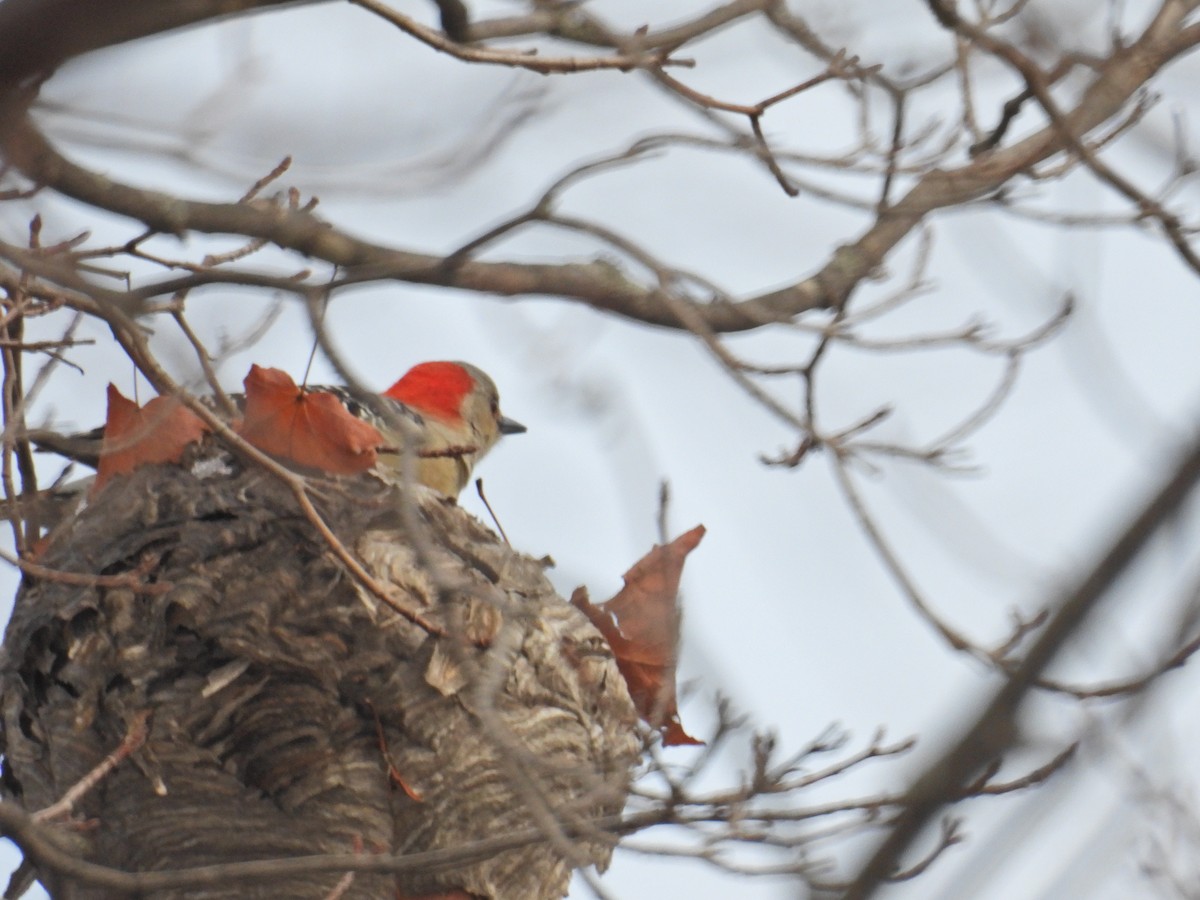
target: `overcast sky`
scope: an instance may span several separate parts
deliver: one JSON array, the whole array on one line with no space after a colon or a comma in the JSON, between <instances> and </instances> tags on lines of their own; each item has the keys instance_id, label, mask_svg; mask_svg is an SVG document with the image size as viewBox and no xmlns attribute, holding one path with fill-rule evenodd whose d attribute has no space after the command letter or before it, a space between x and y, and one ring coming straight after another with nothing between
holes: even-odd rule
<instances>
[{"instance_id":1,"label":"overcast sky","mask_svg":"<svg viewBox=\"0 0 1200 900\"><path fill-rule=\"evenodd\" d=\"M737 387L698 340L552 299L505 299L392 284L343 291L327 313L330 332L364 381L382 388L421 359L469 359L495 376L506 412L530 430L503 442L481 469L489 498L514 546L558 561L552 577L565 596L579 583L603 599L656 539L659 482L669 481L671 531L708 526L684 576L684 725L703 737L718 691L795 751L836 721L859 747L881 726L891 738L919 736L918 751L901 762L884 762L801 801L818 802L896 787L962 725L997 683L919 618L875 555L820 453L793 469L765 467L758 457L793 448L796 436ZM709 133L701 120L636 73L550 77L463 65L436 55L349 5L320 4L230 22L100 53L70 65L45 86L44 124L82 161L137 184L230 200L289 153L296 162L283 181L321 198L319 214L369 240L444 253L522 209L569 168L657 132ZM946 619L985 646L1005 638L1011 611L1044 607L1088 564L1134 503L1159 483L1195 423L1200 393L1198 290L1162 239L1124 227L1062 229L982 205L933 217L927 291L862 330L876 340L948 333L980 320L996 339L1023 336L1053 319L1069 294L1076 310L1056 339L1025 357L1016 387L997 416L964 445L967 475L882 457L853 471L868 507L925 596ZM1030 738L1004 772L1014 777L1082 738L1080 761L1040 790L963 805L968 839L917 881L887 894L899 898L1107 898L1172 895L1141 869L1162 859L1197 860L1195 674L1190 667L1169 675L1136 704L1037 699L1028 718ZM787 198L762 166L710 151L674 149L572 188L563 208L618 228L661 257L742 296L803 278L866 226L867 214L812 197ZM905 352L835 349L819 385L828 429L892 408L874 437L921 447L972 413L1004 377L1004 358L955 348ZM1107 681L1140 671L1160 657L1195 561L1196 506L1124 582L1054 674L1076 681ZM944 63L953 49L919 0L792 3L830 42L906 78ZM760 26L744 26L693 46L688 84L736 102L753 102L815 74L818 67ZM604 883L615 897L795 898L798 882L728 876L703 863L618 852ZM1171 160L1173 116L1187 129L1196 122L1196 59L1184 59L1156 84L1158 104L1105 158L1153 190ZM97 343L72 357L85 371L58 370L35 415L68 429L101 422L106 383L132 391L130 365L98 326L84 326ZM804 154L836 154L856 140L856 112L845 90L831 85L777 107L763 121L771 141ZM284 297L264 338L222 361L222 378L235 389L252 361L302 375L313 343L305 313ZM269 295L231 288L194 293L188 307L193 324L213 343L244 334L273 308ZM30 210L41 209L48 243L87 222L96 243L132 236L130 223L99 219L64 201L44 197L0 219L3 240L19 240ZM1117 214L1128 208L1084 174L1013 188L1035 209ZM1109 20L1094 2L1034 2L1055 39L1098 51ZM799 365L813 348L811 333L782 325L730 339L732 351L763 365ZM493 247L488 259L586 259L605 252L592 240L539 229ZM908 117L912 132L954 119L957 95L950 84L917 97ZM901 287L919 254L912 239L889 258L887 277L860 290L854 303L878 302ZM1013 85L984 66L979 117L992 123ZM620 27L647 21L645 3L597 0L588 7ZM811 168L804 176L873 202L875 182ZM195 379L183 340L162 330L155 345L179 375ZM749 761L744 740L725 754L719 777L731 782ZM659 0L651 22L667 25L699 5ZM799 378L767 383L775 398L799 411ZM1152 5L1129 0L1124 21L1138 25ZM430 4L405 3L404 11L428 18ZM1195 209L1195 190L1185 186L1178 206ZM334 375L319 357L311 381ZM669 840L653 832L634 840L644 846Z\"/></svg>"}]
</instances>

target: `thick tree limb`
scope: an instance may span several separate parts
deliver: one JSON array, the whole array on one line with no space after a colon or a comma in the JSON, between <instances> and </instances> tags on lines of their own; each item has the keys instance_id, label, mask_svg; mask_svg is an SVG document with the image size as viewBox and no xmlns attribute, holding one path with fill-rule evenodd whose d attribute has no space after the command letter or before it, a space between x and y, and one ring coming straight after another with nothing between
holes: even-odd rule
<instances>
[{"instance_id":1,"label":"thick tree limb","mask_svg":"<svg viewBox=\"0 0 1200 900\"><path fill-rule=\"evenodd\" d=\"M46 77L66 60L102 48L219 18L240 14L259 8L299 2L295 0L138 0L5 0L0 6L0 85L11 86L31 76Z\"/></svg>"},{"instance_id":2,"label":"thick tree limb","mask_svg":"<svg viewBox=\"0 0 1200 900\"><path fill-rule=\"evenodd\" d=\"M635 283L607 261L531 265L465 260L448 267L442 257L372 243L350 235L306 211L281 209L267 204L224 204L193 201L112 181L75 164L58 152L27 118L15 118L2 138L5 157L32 181L94 206L137 219L153 229L168 233L199 232L247 235L337 265L360 279L391 279L507 296L546 295L575 299L592 307L651 324L682 329L676 298L669 304L660 289ZM1025 171L1069 147L1083 135L1112 118L1159 69L1193 45L1177 39L1186 9L1184 4L1168 3L1139 39L1110 58L1077 103L1061 117L1069 136L1053 123L1009 148L984 154L956 169L930 171L897 203L885 209L858 239L837 249L820 271L784 288L730 302L691 304L699 320L713 333L738 332L789 320L812 309L840 307L862 280L874 273L894 248L931 212L985 198Z\"/></svg>"}]
</instances>

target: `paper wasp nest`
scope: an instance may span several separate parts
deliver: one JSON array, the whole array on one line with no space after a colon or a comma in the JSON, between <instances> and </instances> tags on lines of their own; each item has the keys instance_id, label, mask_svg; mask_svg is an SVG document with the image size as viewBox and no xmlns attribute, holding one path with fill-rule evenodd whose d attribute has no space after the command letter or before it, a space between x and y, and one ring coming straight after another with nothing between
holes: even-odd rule
<instances>
[{"instance_id":1,"label":"paper wasp nest","mask_svg":"<svg viewBox=\"0 0 1200 900\"><path fill-rule=\"evenodd\" d=\"M516 552L458 507L419 487L406 495L367 476L318 482L311 495L326 523L380 584L425 624L410 622L346 571L281 480L213 453L207 442L190 465L147 466L111 482L58 532L37 561L53 569L108 577L100 585L26 579L5 638L1 679L5 797L33 812L52 803L119 745L140 717L149 724L146 743L82 797L72 818L56 825L64 845L89 860L129 871L151 871L324 853L401 854L458 849L474 841L530 834L553 837L439 868L425 863L398 875L358 872L340 897L384 899L461 890L478 897L523 900L560 897L577 864L607 864L612 844L587 822L620 811L638 746L633 705L606 643L584 617L554 593L538 562ZM331 872L152 892L153 897L321 898L330 895L346 873ZM111 895L41 870L39 876L56 897L89 898Z\"/></svg>"}]
</instances>

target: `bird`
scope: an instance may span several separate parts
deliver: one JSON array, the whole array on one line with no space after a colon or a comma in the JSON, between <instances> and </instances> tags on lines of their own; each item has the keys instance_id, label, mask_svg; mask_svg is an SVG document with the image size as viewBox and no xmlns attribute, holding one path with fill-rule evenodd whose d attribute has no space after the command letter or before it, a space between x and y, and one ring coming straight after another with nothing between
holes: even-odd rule
<instances>
[{"instance_id":1,"label":"bird","mask_svg":"<svg viewBox=\"0 0 1200 900\"><path fill-rule=\"evenodd\" d=\"M455 499L469 482L476 464L491 450L502 436L527 432L526 426L500 413L498 389L491 377L474 365L459 361L428 361L413 366L380 395L341 385L320 385L305 387L304 394L332 394L351 415L373 426L383 439L373 472L385 482L397 484L410 477L446 497ZM94 468L98 463L102 445L103 428L81 434L65 435L50 431L30 432L29 439L40 450L52 452ZM238 410L244 409L246 395L229 395Z\"/></svg>"},{"instance_id":2,"label":"bird","mask_svg":"<svg viewBox=\"0 0 1200 900\"><path fill-rule=\"evenodd\" d=\"M417 364L380 395L367 395L341 387L314 387L313 391L328 391L339 398L351 414L371 424L384 436L388 448L399 452L382 452L376 472L387 481L403 480L407 465L404 452L410 433L418 438L412 452L416 480L448 497L456 497L469 482L473 469L503 436L527 432L526 426L500 413L498 391L492 379L478 367L461 361L432 361Z\"/></svg>"}]
</instances>

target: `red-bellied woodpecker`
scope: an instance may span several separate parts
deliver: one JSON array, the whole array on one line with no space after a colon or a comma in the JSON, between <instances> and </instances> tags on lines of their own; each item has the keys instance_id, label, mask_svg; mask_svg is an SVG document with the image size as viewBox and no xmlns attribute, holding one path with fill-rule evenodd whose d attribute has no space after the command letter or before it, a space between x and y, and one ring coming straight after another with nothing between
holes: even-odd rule
<instances>
[{"instance_id":1,"label":"red-bellied woodpecker","mask_svg":"<svg viewBox=\"0 0 1200 900\"><path fill-rule=\"evenodd\" d=\"M406 467L406 445L411 436L417 440L410 454L415 479L449 497L456 497L469 481L473 469L503 435L526 432L525 426L500 413L498 391L492 379L478 367L462 362L435 361L417 364L382 394L366 396L337 387L316 387L311 390L335 393L352 414L379 429L386 443L375 472L386 479L399 482Z\"/></svg>"},{"instance_id":2,"label":"red-bellied woodpecker","mask_svg":"<svg viewBox=\"0 0 1200 900\"><path fill-rule=\"evenodd\" d=\"M497 388L491 378L476 366L461 362L435 361L416 365L382 394L367 394L342 386L310 386L307 393L330 393L337 397L351 414L375 427L383 438L374 472L388 482L400 483L407 471L418 482L454 499L469 481L474 467L503 435L525 432L525 426L501 414ZM30 433L30 438L38 447L94 467L99 457L102 428L88 434L65 436L51 432ZM231 395L235 405L241 408L245 398L241 395Z\"/></svg>"}]
</instances>

